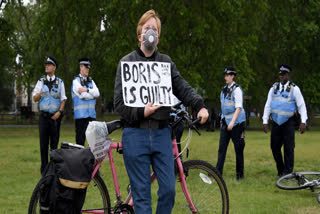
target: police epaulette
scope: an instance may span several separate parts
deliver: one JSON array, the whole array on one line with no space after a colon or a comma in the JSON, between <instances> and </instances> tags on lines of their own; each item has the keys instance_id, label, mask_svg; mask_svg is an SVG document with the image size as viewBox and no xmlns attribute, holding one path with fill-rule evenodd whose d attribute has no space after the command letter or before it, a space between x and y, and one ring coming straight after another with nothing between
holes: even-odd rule
<instances>
[{"instance_id":1,"label":"police epaulette","mask_svg":"<svg viewBox=\"0 0 320 214\"><path fill-rule=\"evenodd\" d=\"M273 89L275 95L277 92L277 90L279 90L280 83L278 82L277 82L273 84Z\"/></svg>"},{"instance_id":2,"label":"police epaulette","mask_svg":"<svg viewBox=\"0 0 320 214\"><path fill-rule=\"evenodd\" d=\"M292 82L290 82L289 85L292 85L294 87L297 85Z\"/></svg>"},{"instance_id":3,"label":"police epaulette","mask_svg":"<svg viewBox=\"0 0 320 214\"><path fill-rule=\"evenodd\" d=\"M239 83L238 85L237 83L233 85L232 88L236 88L239 87Z\"/></svg>"},{"instance_id":4,"label":"police epaulette","mask_svg":"<svg viewBox=\"0 0 320 214\"><path fill-rule=\"evenodd\" d=\"M293 83L291 82L290 81L286 89L287 92L290 92L291 86L293 87L297 86Z\"/></svg>"},{"instance_id":5,"label":"police epaulette","mask_svg":"<svg viewBox=\"0 0 320 214\"><path fill-rule=\"evenodd\" d=\"M46 79L46 75L44 75L40 77L39 81L41 81L43 78L44 82Z\"/></svg>"}]
</instances>

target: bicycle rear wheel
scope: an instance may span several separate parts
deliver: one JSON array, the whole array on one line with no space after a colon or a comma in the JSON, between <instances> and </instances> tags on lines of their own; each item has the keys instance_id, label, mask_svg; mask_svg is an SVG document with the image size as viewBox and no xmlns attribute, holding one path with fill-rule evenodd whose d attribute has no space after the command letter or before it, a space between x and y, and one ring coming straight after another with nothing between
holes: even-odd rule
<instances>
[{"instance_id":1,"label":"bicycle rear wheel","mask_svg":"<svg viewBox=\"0 0 320 214\"><path fill-rule=\"evenodd\" d=\"M87 211L92 210L104 210L104 214L109 214L111 209L110 206L110 199L107 188L106 187L102 179L99 175L96 175L91 182L87 189L86 198L83 207L82 213L90 213ZM40 197L40 182L38 182L32 194L29 205L28 214L40 214L40 205L39 201Z\"/></svg>"},{"instance_id":2,"label":"bicycle rear wheel","mask_svg":"<svg viewBox=\"0 0 320 214\"><path fill-rule=\"evenodd\" d=\"M97 174L96 174L94 178L91 182L89 186L87 187L87 191L85 200L81 213L90 213L90 210L99 210L104 211L104 214L107 214L111 213L111 208L110 199L107 188L102 178Z\"/></svg>"},{"instance_id":3,"label":"bicycle rear wheel","mask_svg":"<svg viewBox=\"0 0 320 214\"><path fill-rule=\"evenodd\" d=\"M311 182L311 181L320 179L320 172L310 172L306 171L304 172L294 172L281 177L277 180L276 184L278 188L286 190L296 190L308 188L313 186Z\"/></svg>"},{"instance_id":4,"label":"bicycle rear wheel","mask_svg":"<svg viewBox=\"0 0 320 214\"><path fill-rule=\"evenodd\" d=\"M227 188L223 179L219 172L210 164L204 161L198 160L190 160L183 163L183 165L186 177L186 183L188 191L193 203L199 212L196 213L218 213L227 214L229 211L229 200ZM178 214L181 213L192 213L191 209L185 197L180 185L176 185L176 196L174 208L172 213Z\"/></svg>"}]
</instances>

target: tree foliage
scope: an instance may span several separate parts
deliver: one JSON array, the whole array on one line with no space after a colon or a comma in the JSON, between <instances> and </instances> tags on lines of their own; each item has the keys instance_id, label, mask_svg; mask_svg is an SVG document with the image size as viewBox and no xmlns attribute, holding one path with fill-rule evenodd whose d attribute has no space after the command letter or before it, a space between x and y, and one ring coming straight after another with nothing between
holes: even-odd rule
<instances>
[{"instance_id":1,"label":"tree foliage","mask_svg":"<svg viewBox=\"0 0 320 214\"><path fill-rule=\"evenodd\" d=\"M45 73L43 64L45 55L51 55L57 58L59 65L57 73L65 82L68 98L67 108L71 109L70 89L73 77L79 72L78 58L86 56L92 59L92 67L90 73L101 91L101 102L112 101L113 87L117 65L121 57L135 49L137 44L136 26L141 15L146 11L152 8L159 14L162 22L162 31L158 48L160 52L168 54L176 64L180 72L191 85L199 90L207 100L209 105L218 106L220 90L224 84L223 73L224 68L229 65L236 67L238 74L236 81L242 86L245 94L253 97L249 102L249 108L255 107L262 111L268 91L273 83L278 81L278 64L286 63L292 66L293 70L291 78L301 89L308 106L318 107L320 102L320 87L318 83L319 71L319 48L320 2L316 0L262 0L258 1L248 0L216 0L212 1L180 0L169 1L139 0L80 1L64 0L37 0L31 5L24 6L20 0L12 0L7 3L3 14L3 18L9 26L14 26L12 39L8 40L7 49L22 56L23 75L22 84L28 88L30 94L33 86L39 77ZM2 58L5 54L0 52ZM12 61L13 56L8 55Z\"/></svg>"}]
</instances>

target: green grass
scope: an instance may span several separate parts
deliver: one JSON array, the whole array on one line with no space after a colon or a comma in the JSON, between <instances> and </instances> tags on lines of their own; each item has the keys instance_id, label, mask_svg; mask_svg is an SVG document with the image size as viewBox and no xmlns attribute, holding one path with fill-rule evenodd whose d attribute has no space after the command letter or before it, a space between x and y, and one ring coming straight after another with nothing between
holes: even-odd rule
<instances>
[{"instance_id":1,"label":"green grass","mask_svg":"<svg viewBox=\"0 0 320 214\"><path fill-rule=\"evenodd\" d=\"M235 178L235 155L232 141L230 142L226 159L224 171L224 178L228 188L230 200L230 213L239 214L243 213L262 214L282 214L293 213L297 214L314 213L320 213L320 206L316 200L316 197L309 190L291 191L286 191L278 189L275 185L276 177L276 169L270 147L270 133L266 134L261 131L246 131L246 144L244 153L245 161L245 179L239 182ZM0 127L0 171L1 175L0 180L0 213L27 213L28 205L33 189L40 178L40 161L38 127L28 127L8 128ZM295 171L311 170L320 171L320 160L319 156L320 146L320 132L316 131L309 131L302 135L297 132L296 137L295 160ZM206 132L202 129L202 135L198 136L194 132L190 149L189 159L203 159L214 165L216 164L219 139L219 131L211 132ZM114 157L120 182L121 191L125 196L128 180L121 155L114 153ZM109 162L105 162L103 167L101 173L108 187L110 195L113 201L115 197L111 177ZM62 126L60 141L75 142L75 134L73 126ZM112 132L111 139L121 140L121 131ZM157 202L153 202L154 208Z\"/></svg>"}]
</instances>

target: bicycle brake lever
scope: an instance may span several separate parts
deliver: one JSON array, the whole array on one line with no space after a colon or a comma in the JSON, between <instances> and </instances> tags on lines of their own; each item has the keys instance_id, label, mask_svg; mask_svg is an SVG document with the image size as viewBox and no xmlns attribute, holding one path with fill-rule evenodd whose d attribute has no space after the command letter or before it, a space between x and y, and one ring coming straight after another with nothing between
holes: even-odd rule
<instances>
[{"instance_id":1,"label":"bicycle brake lever","mask_svg":"<svg viewBox=\"0 0 320 214\"><path fill-rule=\"evenodd\" d=\"M196 124L200 121L201 121L202 118L200 117L190 123L191 128L192 127L196 125L194 124Z\"/></svg>"},{"instance_id":2,"label":"bicycle brake lever","mask_svg":"<svg viewBox=\"0 0 320 214\"><path fill-rule=\"evenodd\" d=\"M201 134L198 129L197 129L195 125L194 124L192 128L196 131L199 136L201 135Z\"/></svg>"},{"instance_id":3,"label":"bicycle brake lever","mask_svg":"<svg viewBox=\"0 0 320 214\"><path fill-rule=\"evenodd\" d=\"M201 121L201 117L200 117L195 120L191 122L188 121L189 125L189 127L190 127L196 131L199 136L201 135L201 134L195 125L197 123L200 121Z\"/></svg>"}]
</instances>

